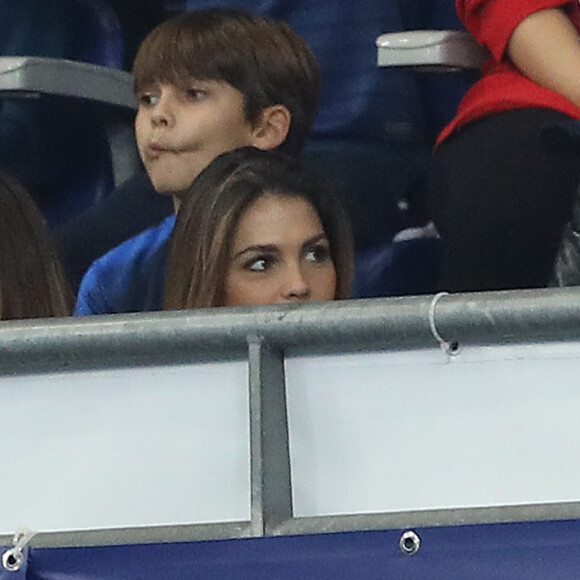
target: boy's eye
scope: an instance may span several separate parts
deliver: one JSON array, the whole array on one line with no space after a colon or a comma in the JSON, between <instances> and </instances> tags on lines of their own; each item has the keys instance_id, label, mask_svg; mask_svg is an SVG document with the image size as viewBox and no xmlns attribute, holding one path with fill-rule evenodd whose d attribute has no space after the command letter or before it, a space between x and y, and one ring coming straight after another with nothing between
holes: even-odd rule
<instances>
[{"instance_id":1,"label":"boy's eye","mask_svg":"<svg viewBox=\"0 0 580 580\"><path fill-rule=\"evenodd\" d=\"M148 107L156 105L159 101L159 96L151 93L144 93L138 96L138 104L141 106Z\"/></svg>"},{"instance_id":2,"label":"boy's eye","mask_svg":"<svg viewBox=\"0 0 580 580\"><path fill-rule=\"evenodd\" d=\"M311 248L306 252L305 257L306 261L314 264L324 263L330 260L330 250L328 246L323 244L318 244Z\"/></svg>"},{"instance_id":3,"label":"boy's eye","mask_svg":"<svg viewBox=\"0 0 580 580\"><path fill-rule=\"evenodd\" d=\"M185 91L186 97L190 100L196 101L201 100L207 96L207 92L201 89L192 88Z\"/></svg>"}]
</instances>

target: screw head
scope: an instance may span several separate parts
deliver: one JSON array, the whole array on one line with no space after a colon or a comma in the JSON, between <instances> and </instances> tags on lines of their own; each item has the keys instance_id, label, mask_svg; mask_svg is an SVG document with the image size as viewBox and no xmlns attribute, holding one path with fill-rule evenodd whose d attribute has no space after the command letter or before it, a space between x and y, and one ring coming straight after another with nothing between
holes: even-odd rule
<instances>
[{"instance_id":1,"label":"screw head","mask_svg":"<svg viewBox=\"0 0 580 580\"><path fill-rule=\"evenodd\" d=\"M6 570L10 572L15 572L19 571L23 563L23 556L21 552L14 549L9 549L3 553L1 559L2 567Z\"/></svg>"},{"instance_id":2,"label":"screw head","mask_svg":"<svg viewBox=\"0 0 580 580\"><path fill-rule=\"evenodd\" d=\"M421 539L416 532L410 530L403 533L399 541L399 546L404 555L413 556L419 551L421 543Z\"/></svg>"}]
</instances>

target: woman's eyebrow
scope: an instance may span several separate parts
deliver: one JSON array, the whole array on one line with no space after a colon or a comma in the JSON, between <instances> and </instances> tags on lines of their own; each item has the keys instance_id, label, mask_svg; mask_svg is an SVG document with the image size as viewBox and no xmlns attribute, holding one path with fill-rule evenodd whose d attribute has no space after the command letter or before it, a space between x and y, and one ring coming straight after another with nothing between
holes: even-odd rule
<instances>
[{"instance_id":1,"label":"woman's eyebrow","mask_svg":"<svg viewBox=\"0 0 580 580\"><path fill-rule=\"evenodd\" d=\"M256 252L275 253L279 251L278 245L272 244L255 244L247 247L234 254L233 259L236 259L245 254L251 252ZM301 247L304 248L323 240L328 242L326 232L321 232L317 234L304 241Z\"/></svg>"},{"instance_id":2,"label":"woman's eyebrow","mask_svg":"<svg viewBox=\"0 0 580 580\"><path fill-rule=\"evenodd\" d=\"M233 257L233 260L245 254L251 252L261 252L274 253L278 251L278 247L273 244L258 244L252 245L247 247L236 253Z\"/></svg>"}]
</instances>

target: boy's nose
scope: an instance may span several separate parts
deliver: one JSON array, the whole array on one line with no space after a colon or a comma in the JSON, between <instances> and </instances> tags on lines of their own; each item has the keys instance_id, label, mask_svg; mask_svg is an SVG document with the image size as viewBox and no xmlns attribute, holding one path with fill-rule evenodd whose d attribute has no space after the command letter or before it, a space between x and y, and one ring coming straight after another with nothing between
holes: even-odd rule
<instances>
[{"instance_id":1,"label":"boy's nose","mask_svg":"<svg viewBox=\"0 0 580 580\"><path fill-rule=\"evenodd\" d=\"M174 117L171 105L168 98L167 98L162 95L159 100L155 105L152 112L151 118L151 122L155 125L172 125Z\"/></svg>"},{"instance_id":2,"label":"boy's nose","mask_svg":"<svg viewBox=\"0 0 580 580\"><path fill-rule=\"evenodd\" d=\"M310 295L310 285L299 264L288 267L284 276L282 293L285 300L292 301L300 301L307 300Z\"/></svg>"}]
</instances>

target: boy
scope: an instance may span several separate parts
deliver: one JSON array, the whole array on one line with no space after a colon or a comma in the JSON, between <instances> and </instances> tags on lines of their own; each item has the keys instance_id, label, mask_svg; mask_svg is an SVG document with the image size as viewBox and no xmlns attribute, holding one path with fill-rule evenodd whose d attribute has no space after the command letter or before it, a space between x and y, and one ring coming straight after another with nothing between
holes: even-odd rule
<instances>
[{"instance_id":1,"label":"boy","mask_svg":"<svg viewBox=\"0 0 580 580\"><path fill-rule=\"evenodd\" d=\"M150 178L157 192L172 196L174 208L178 209L180 199L199 172L221 153L248 145L264 149L276 149L298 156L316 115L320 88L320 74L316 60L304 40L283 23L231 9L209 9L185 13L165 21L150 33L139 48L133 69L135 93L139 101L135 127L138 150ZM168 240L176 217L171 216L160 224L125 242L93 263L82 280L75 310L75 314L96 314L161 310Z\"/></svg>"}]
</instances>

